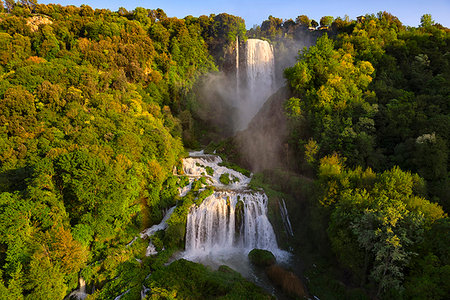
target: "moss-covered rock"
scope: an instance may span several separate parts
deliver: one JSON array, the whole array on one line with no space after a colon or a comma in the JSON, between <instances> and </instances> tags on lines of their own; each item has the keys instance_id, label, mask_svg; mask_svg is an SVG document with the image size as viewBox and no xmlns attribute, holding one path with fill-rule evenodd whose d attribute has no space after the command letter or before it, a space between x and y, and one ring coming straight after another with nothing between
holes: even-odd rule
<instances>
[{"instance_id":1,"label":"moss-covered rock","mask_svg":"<svg viewBox=\"0 0 450 300\"><path fill-rule=\"evenodd\" d=\"M276 259L275 257L270 251L261 249L253 249L248 255L249 259L251 263L257 266L266 267L270 266L276 263Z\"/></svg>"},{"instance_id":2,"label":"moss-covered rock","mask_svg":"<svg viewBox=\"0 0 450 300\"><path fill-rule=\"evenodd\" d=\"M214 169L212 167L208 166L205 167L205 168L208 175L213 176L214 172Z\"/></svg>"}]
</instances>

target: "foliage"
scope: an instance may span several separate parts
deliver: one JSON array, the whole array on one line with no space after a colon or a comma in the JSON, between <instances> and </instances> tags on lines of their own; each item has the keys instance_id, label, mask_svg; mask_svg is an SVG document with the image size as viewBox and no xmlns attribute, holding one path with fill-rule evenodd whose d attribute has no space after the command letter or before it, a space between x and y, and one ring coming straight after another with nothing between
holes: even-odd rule
<instances>
[{"instance_id":1,"label":"foliage","mask_svg":"<svg viewBox=\"0 0 450 300\"><path fill-rule=\"evenodd\" d=\"M417 175L402 171L397 167L379 174L374 174L370 168L364 171L360 168L353 170L346 170L336 157L321 159L319 179L322 183L324 192L320 200L322 204L329 207L331 211L330 221L328 231L332 246L340 261L361 279L361 284L365 284L368 274L378 285L378 294L401 291L406 267L415 255L414 248L422 242L424 233L434 222L445 217L442 208L420 196L422 181Z\"/></svg>"},{"instance_id":2,"label":"foliage","mask_svg":"<svg viewBox=\"0 0 450 300\"><path fill-rule=\"evenodd\" d=\"M222 161L224 162L219 163L219 166L223 166L236 171L248 177L252 176L250 171L239 166L233 163L229 162L228 162Z\"/></svg>"},{"instance_id":3,"label":"foliage","mask_svg":"<svg viewBox=\"0 0 450 300\"><path fill-rule=\"evenodd\" d=\"M320 24L321 26L325 26L330 27L334 20L334 17L330 16L323 16L320 20Z\"/></svg>"},{"instance_id":4,"label":"foliage","mask_svg":"<svg viewBox=\"0 0 450 300\"><path fill-rule=\"evenodd\" d=\"M164 294L174 295L178 298L191 299L214 299L218 298L225 299L272 299L272 297L264 292L261 288L246 280L238 273L226 266L222 266L216 271L211 271L202 265L181 259L171 263L168 267L158 270L151 275L148 280L152 290L152 294L148 296L151 299L166 299Z\"/></svg>"},{"instance_id":5,"label":"foliage","mask_svg":"<svg viewBox=\"0 0 450 300\"><path fill-rule=\"evenodd\" d=\"M200 31L203 38L208 46L209 53L211 53L220 69L226 69L231 67L227 64L230 59L228 58L230 48L234 47L236 39L242 40L246 40L246 33L245 22L242 18L225 13L222 13L217 15L213 14L209 16L203 15L197 18L191 16L185 17L186 23L196 27Z\"/></svg>"},{"instance_id":6,"label":"foliage","mask_svg":"<svg viewBox=\"0 0 450 300\"><path fill-rule=\"evenodd\" d=\"M186 109L186 96L200 76L216 68L198 24L182 19L168 18L161 9L154 10L139 8L129 12L123 9L116 12L84 6L80 7L38 4L34 1L11 2L7 3L7 13L1 11L0 40L0 261L2 268L0 289L8 288L7 298L21 298L23 294L32 299L62 299L76 287L78 274L82 268L88 286L101 287L95 297L107 299L127 285L125 280L115 284L110 282L122 269L129 278L137 275L129 270L129 264L142 255L143 243L135 242L137 248L126 246L142 229L160 221L163 209L175 204L178 186L184 183L171 173L182 153L182 125L176 115ZM128 281L136 283L139 278Z\"/></svg>"},{"instance_id":7,"label":"foliage","mask_svg":"<svg viewBox=\"0 0 450 300\"><path fill-rule=\"evenodd\" d=\"M367 15L364 21L357 24L349 34L340 34L338 46L353 52L356 58L370 61L376 70L376 76L369 87L377 96L369 98L373 105L377 105L377 110L373 118L375 140L371 141L375 154L370 165L378 171L386 170L398 164L401 168L416 172L427 181L427 191L429 198L439 203L448 211L448 180L448 142L448 116L449 112L447 102L450 74L445 66L450 64L449 58L446 54L449 48L449 30L432 21L431 15L424 15L420 20L424 23L418 28L405 28L397 18L386 12L381 12L376 15Z\"/></svg>"},{"instance_id":8,"label":"foliage","mask_svg":"<svg viewBox=\"0 0 450 300\"><path fill-rule=\"evenodd\" d=\"M294 138L299 138L297 147L306 143L308 161L312 161L312 150L319 158L338 151L352 163L364 162L370 159L373 151L374 138L372 134L374 127L373 115L376 111L376 107L369 104L366 100L372 95L366 90L372 79L371 75L374 71L372 65L365 61L355 61L354 56L343 49L334 50L333 41L325 35L318 39L316 45L302 52L296 65L285 70L285 75L292 89L301 98L292 98L287 101L285 107L292 121L300 120L300 124L291 133ZM308 123L312 130L312 138L316 143L307 145L305 133L300 130L304 122Z\"/></svg>"},{"instance_id":9,"label":"foliage","mask_svg":"<svg viewBox=\"0 0 450 300\"><path fill-rule=\"evenodd\" d=\"M222 184L227 185L231 183L229 182L231 182L229 173L224 173L223 175L222 173L219 179Z\"/></svg>"},{"instance_id":10,"label":"foliage","mask_svg":"<svg viewBox=\"0 0 450 300\"><path fill-rule=\"evenodd\" d=\"M209 166L205 166L207 167L205 168L208 175L213 176L214 172L213 168Z\"/></svg>"},{"instance_id":11,"label":"foliage","mask_svg":"<svg viewBox=\"0 0 450 300\"><path fill-rule=\"evenodd\" d=\"M429 27L433 25L435 23L430 14L425 14L421 16L420 22L420 26L423 27Z\"/></svg>"}]
</instances>

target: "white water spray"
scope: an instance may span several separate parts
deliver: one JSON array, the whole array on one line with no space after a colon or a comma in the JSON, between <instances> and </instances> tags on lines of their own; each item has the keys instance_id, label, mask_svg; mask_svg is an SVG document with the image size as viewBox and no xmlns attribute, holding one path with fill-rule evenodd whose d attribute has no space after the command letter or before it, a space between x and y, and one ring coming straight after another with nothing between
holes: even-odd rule
<instances>
[{"instance_id":1,"label":"white water spray","mask_svg":"<svg viewBox=\"0 0 450 300\"><path fill-rule=\"evenodd\" d=\"M237 35L236 40L236 58L235 56L236 62L235 66L236 70L236 98L239 99L240 97L240 80L239 59L239 38Z\"/></svg>"}]
</instances>

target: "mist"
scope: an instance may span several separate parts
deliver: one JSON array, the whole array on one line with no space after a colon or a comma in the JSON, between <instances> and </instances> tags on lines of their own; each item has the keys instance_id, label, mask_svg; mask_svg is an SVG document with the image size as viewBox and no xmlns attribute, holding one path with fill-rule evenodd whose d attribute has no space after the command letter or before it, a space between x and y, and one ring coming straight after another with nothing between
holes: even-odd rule
<instances>
[{"instance_id":1,"label":"mist","mask_svg":"<svg viewBox=\"0 0 450 300\"><path fill-rule=\"evenodd\" d=\"M241 44L234 64L236 68L230 72L218 72L207 75L202 82L199 94L200 108L197 115L203 120L214 127L219 137L234 137L234 142L238 149L242 164L253 171L258 171L280 167L286 164L288 159L287 138L287 122L284 112L283 105L286 99L290 97L289 89L285 87L286 81L283 75L284 69L294 65L300 51L314 44L318 36L305 32L297 32L294 39L279 39L272 45L260 40L249 39L245 46Z\"/></svg>"}]
</instances>

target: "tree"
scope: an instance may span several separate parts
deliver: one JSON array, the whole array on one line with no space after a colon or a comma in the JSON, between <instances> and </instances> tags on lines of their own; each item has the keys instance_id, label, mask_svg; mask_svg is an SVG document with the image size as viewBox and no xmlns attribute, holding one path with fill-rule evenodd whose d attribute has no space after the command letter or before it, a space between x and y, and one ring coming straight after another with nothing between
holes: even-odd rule
<instances>
[{"instance_id":1,"label":"tree","mask_svg":"<svg viewBox=\"0 0 450 300\"><path fill-rule=\"evenodd\" d=\"M129 13L127 9L123 7L119 7L118 12L119 15L124 16L128 15Z\"/></svg>"},{"instance_id":2,"label":"tree","mask_svg":"<svg viewBox=\"0 0 450 300\"><path fill-rule=\"evenodd\" d=\"M325 35L318 39L316 45L303 52L295 66L285 70L285 75L292 89L299 97L291 98L287 103L288 113L295 119L310 122L308 126L312 129L312 138L317 142L320 150L319 158L337 152L346 157L352 166L368 159L372 152L372 133L373 127L369 126L376 111L365 100L365 91L372 79L371 75L375 69L369 62L363 61L356 62L351 54L334 50L332 41ZM355 124L353 111L358 111L358 119L362 124ZM311 136L304 136L302 140L307 141Z\"/></svg>"},{"instance_id":3,"label":"tree","mask_svg":"<svg viewBox=\"0 0 450 300\"><path fill-rule=\"evenodd\" d=\"M417 195L415 191L420 191L421 181L419 177L408 172L404 172L397 167L377 175L368 170L362 172L361 168L350 170L341 168L337 169L338 163L330 157L321 160L319 177L326 182L326 191L320 200L323 205L331 206L331 214L328 232L333 248L342 263L349 267L364 285L368 274L378 285L378 295L392 290L402 291L405 268L414 256L414 249L422 240L425 229L435 222L445 217L442 208Z\"/></svg>"},{"instance_id":4,"label":"tree","mask_svg":"<svg viewBox=\"0 0 450 300\"><path fill-rule=\"evenodd\" d=\"M296 18L295 22L300 25L307 27L311 26L311 20L305 15L300 15Z\"/></svg>"},{"instance_id":5,"label":"tree","mask_svg":"<svg viewBox=\"0 0 450 300\"><path fill-rule=\"evenodd\" d=\"M37 0L20 0L21 4L25 7L26 7L32 12L34 11L37 5Z\"/></svg>"},{"instance_id":6,"label":"tree","mask_svg":"<svg viewBox=\"0 0 450 300\"><path fill-rule=\"evenodd\" d=\"M5 0L5 4L7 12L10 13L11 13L11 12L16 5L16 2L13 0Z\"/></svg>"},{"instance_id":7,"label":"tree","mask_svg":"<svg viewBox=\"0 0 450 300\"><path fill-rule=\"evenodd\" d=\"M435 22L434 21L432 18L431 14L425 14L421 16L420 22L420 26L426 28L431 26L434 25Z\"/></svg>"},{"instance_id":8,"label":"tree","mask_svg":"<svg viewBox=\"0 0 450 300\"><path fill-rule=\"evenodd\" d=\"M267 20L263 21L262 25L261 26L261 31L263 35L270 39L274 39L278 36L282 34L282 26L283 22L282 19L274 17L270 15Z\"/></svg>"},{"instance_id":9,"label":"tree","mask_svg":"<svg viewBox=\"0 0 450 300\"><path fill-rule=\"evenodd\" d=\"M334 20L334 17L330 16L323 16L320 20L320 24L321 26L325 26L330 27Z\"/></svg>"},{"instance_id":10,"label":"tree","mask_svg":"<svg viewBox=\"0 0 450 300\"><path fill-rule=\"evenodd\" d=\"M51 262L51 261L47 254L45 249L41 248L34 254L30 263L30 268L29 281L26 286L27 289L31 290L30 297L34 299L63 299L67 291L67 286L64 282L64 275L57 264Z\"/></svg>"}]
</instances>

